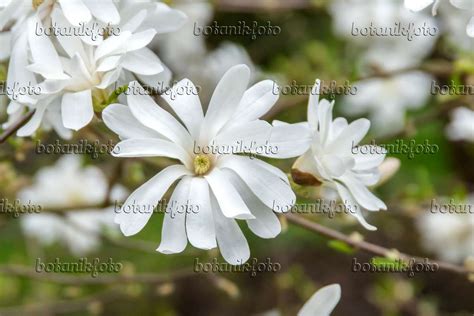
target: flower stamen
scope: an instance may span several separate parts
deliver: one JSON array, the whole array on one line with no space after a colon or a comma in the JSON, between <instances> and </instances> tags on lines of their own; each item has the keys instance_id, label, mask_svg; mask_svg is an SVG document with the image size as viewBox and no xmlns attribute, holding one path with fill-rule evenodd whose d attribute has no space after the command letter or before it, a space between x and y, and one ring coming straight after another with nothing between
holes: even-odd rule
<instances>
[{"instance_id":1,"label":"flower stamen","mask_svg":"<svg viewBox=\"0 0 474 316\"><path fill-rule=\"evenodd\" d=\"M209 170L211 166L211 162L210 158L206 155L198 154L200 155L195 156L194 161L194 171L196 175L202 175L206 174Z\"/></svg>"},{"instance_id":2,"label":"flower stamen","mask_svg":"<svg viewBox=\"0 0 474 316\"><path fill-rule=\"evenodd\" d=\"M32 6L34 10L37 10L41 4L45 1L43 0L32 0Z\"/></svg>"}]
</instances>

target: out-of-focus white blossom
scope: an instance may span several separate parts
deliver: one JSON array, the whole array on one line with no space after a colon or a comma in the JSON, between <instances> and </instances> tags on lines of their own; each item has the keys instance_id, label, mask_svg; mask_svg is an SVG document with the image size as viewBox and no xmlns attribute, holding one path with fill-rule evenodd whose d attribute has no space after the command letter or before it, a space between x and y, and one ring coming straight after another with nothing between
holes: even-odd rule
<instances>
[{"instance_id":1,"label":"out-of-focus white blossom","mask_svg":"<svg viewBox=\"0 0 474 316\"><path fill-rule=\"evenodd\" d=\"M461 10L465 11L468 18L464 19L462 16L458 16L459 21L462 21L465 26L465 32L469 37L474 38L474 2L471 0L450 0L451 5ZM420 11L426 8L431 5L433 5L432 10L432 14L436 16L438 9L442 2L441 0L404 0L405 7L415 12Z\"/></svg>"},{"instance_id":2,"label":"out-of-focus white blossom","mask_svg":"<svg viewBox=\"0 0 474 316\"><path fill-rule=\"evenodd\" d=\"M474 111L468 108L464 107L460 107L453 110L451 114L452 119L446 129L446 133L449 139L457 141L458 140L462 140L470 142L474 142Z\"/></svg>"},{"instance_id":3,"label":"out-of-focus white blossom","mask_svg":"<svg viewBox=\"0 0 474 316\"><path fill-rule=\"evenodd\" d=\"M56 209L97 205L101 205L106 198L108 187L107 179L99 168L91 166L82 168L80 156L69 155L61 158L53 166L43 168L37 172L32 185L21 190L18 194L18 198L26 205L39 205L43 209L52 208ZM39 240L42 244L49 245L55 242L61 243L67 246L71 252L77 255L82 255L98 248L100 241L98 234L102 228L115 229L113 222L114 209L110 207L105 209L91 209L65 212L64 217L51 213L27 214L21 217L21 226L25 235ZM115 186L111 193L111 200L123 200L127 193L122 186Z\"/></svg>"},{"instance_id":4,"label":"out-of-focus white blossom","mask_svg":"<svg viewBox=\"0 0 474 316\"><path fill-rule=\"evenodd\" d=\"M403 129L405 125L405 114L407 110L417 109L425 105L431 95L430 88L433 78L428 74L418 71L412 71L387 77L373 78L360 81L353 84L357 89L357 94L345 96L342 102L343 105L342 110L349 115L360 115L368 113L370 119L373 124L374 130L377 135L385 135L395 133Z\"/></svg>"},{"instance_id":5,"label":"out-of-focus white blossom","mask_svg":"<svg viewBox=\"0 0 474 316\"><path fill-rule=\"evenodd\" d=\"M474 256L474 196L472 193L464 203L455 204L450 202L446 203L441 202L437 204L444 210L450 210L446 207L450 204L458 211L439 211L431 212L436 209L433 207L425 212L417 219L416 223L421 236L421 241L424 248L429 251L433 252L441 259L457 263L461 263L469 256Z\"/></svg>"}]
</instances>

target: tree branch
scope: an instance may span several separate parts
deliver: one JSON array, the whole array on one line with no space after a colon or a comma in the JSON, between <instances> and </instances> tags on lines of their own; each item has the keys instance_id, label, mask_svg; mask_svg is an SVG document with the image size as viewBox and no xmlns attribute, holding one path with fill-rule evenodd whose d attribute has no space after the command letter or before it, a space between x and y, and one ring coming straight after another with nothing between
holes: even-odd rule
<instances>
[{"instance_id":1,"label":"tree branch","mask_svg":"<svg viewBox=\"0 0 474 316\"><path fill-rule=\"evenodd\" d=\"M35 111L36 110L31 110L23 116L16 122L6 129L3 132L0 136L0 144L4 143L8 138L12 135L24 125L25 125L28 120L30 120L33 115Z\"/></svg>"},{"instance_id":2,"label":"tree branch","mask_svg":"<svg viewBox=\"0 0 474 316\"><path fill-rule=\"evenodd\" d=\"M394 253L394 249L389 249L375 244L364 241L357 241L344 234L332 229L306 219L304 216L287 213L286 218L291 222L299 226L330 238L342 241L353 247L379 256L386 257ZM472 272L461 266L445 262L436 261L429 259L430 262L437 265L441 269L459 274L467 275ZM403 260L409 261L412 260L423 263L424 258L409 255L403 253L399 253L398 257Z\"/></svg>"}]
</instances>

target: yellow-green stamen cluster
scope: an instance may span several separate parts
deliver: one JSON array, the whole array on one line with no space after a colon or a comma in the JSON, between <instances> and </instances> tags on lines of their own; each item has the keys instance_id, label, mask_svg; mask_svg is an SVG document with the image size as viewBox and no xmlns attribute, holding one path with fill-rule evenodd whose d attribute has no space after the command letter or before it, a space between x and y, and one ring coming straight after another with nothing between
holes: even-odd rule
<instances>
[{"instance_id":1,"label":"yellow-green stamen cluster","mask_svg":"<svg viewBox=\"0 0 474 316\"><path fill-rule=\"evenodd\" d=\"M196 175L202 175L206 174L209 170L211 166L211 162L210 158L206 155L201 154L194 157L194 171Z\"/></svg>"},{"instance_id":2,"label":"yellow-green stamen cluster","mask_svg":"<svg viewBox=\"0 0 474 316\"><path fill-rule=\"evenodd\" d=\"M37 10L40 5L45 1L43 0L32 0L32 6L34 10Z\"/></svg>"}]
</instances>

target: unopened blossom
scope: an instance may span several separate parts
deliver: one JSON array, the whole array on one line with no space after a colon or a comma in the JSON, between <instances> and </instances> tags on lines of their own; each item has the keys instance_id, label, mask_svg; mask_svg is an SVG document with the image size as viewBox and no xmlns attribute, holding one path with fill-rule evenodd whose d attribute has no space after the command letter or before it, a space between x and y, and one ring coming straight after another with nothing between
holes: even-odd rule
<instances>
[{"instance_id":1,"label":"unopened blossom","mask_svg":"<svg viewBox=\"0 0 474 316\"><path fill-rule=\"evenodd\" d=\"M180 121L157 104L147 95L136 81L129 85L135 92L127 95L128 106L120 104L112 104L103 111L103 118L107 126L119 135L122 140L113 151L115 157L166 157L176 159L178 163L164 169L133 192L123 205L122 211L115 219L125 236L137 234L147 223L153 212L124 212L136 205L146 209L157 205L173 183L177 182L168 204L162 229L162 239L157 251L167 254L183 252L188 240L194 246L201 249L219 248L224 259L231 264L241 264L249 258L250 252L248 244L235 219L245 220L251 231L263 238L273 238L281 231L280 223L272 208L294 203L295 196L291 189L286 175L278 169L256 158L241 155L243 149L225 150L216 154L198 150L207 146L227 148L241 142L248 145L276 144L277 151L260 153L267 156L286 158L292 155L285 141L280 141L278 133L273 134L270 124L259 119L275 104L279 96L272 93L273 82L269 80L262 81L247 89L251 70L246 65L237 65L228 70L217 85L205 114L194 84L185 78L172 88L176 95L173 99L169 93L163 96ZM196 212L175 212L173 207L187 209L187 205L195 206ZM186 93L178 93L181 87L193 87Z\"/></svg>"},{"instance_id":2,"label":"unopened blossom","mask_svg":"<svg viewBox=\"0 0 474 316\"><path fill-rule=\"evenodd\" d=\"M474 111L468 108L464 107L460 107L453 110L451 114L452 120L446 128L446 133L449 139L457 141L462 140L470 142L474 142Z\"/></svg>"},{"instance_id":3,"label":"unopened blossom","mask_svg":"<svg viewBox=\"0 0 474 316\"><path fill-rule=\"evenodd\" d=\"M92 166L82 167L80 157L75 155L68 155L61 158L52 166L40 169L35 176L33 184L23 189L17 194L22 204L40 206L42 210L50 208L60 210L64 208L70 209L76 207L80 208L87 206L103 204L106 198L108 187L108 180L100 169ZM103 209L97 208L66 211L63 216L52 213L38 213L24 214L21 218L21 226L24 234L37 240L42 244L50 245L56 242L66 245L74 255L82 255L97 249L100 244L99 232L104 228L114 231L113 219L114 209L110 208ZM127 193L123 187L116 185L111 192L111 199L123 199Z\"/></svg>"},{"instance_id":4,"label":"unopened blossom","mask_svg":"<svg viewBox=\"0 0 474 316\"><path fill-rule=\"evenodd\" d=\"M385 203L368 190L367 186L375 185L380 179L380 173L378 166L384 161L386 150L380 147L372 145L358 145L368 132L370 125L370 121L363 118L349 124L346 119L341 117L333 119L333 109L334 103L325 99L319 100L319 90L320 82L318 79L310 95L307 114L308 122L304 123L311 137L311 142L307 151L295 161L293 168L302 173L311 175L325 186L337 191L339 196L351 214L355 216L366 229L377 230L374 226L367 223L362 214L362 210L376 211L387 209Z\"/></svg>"}]
</instances>

